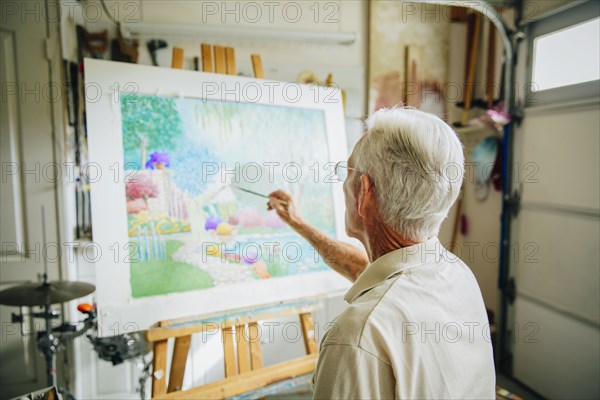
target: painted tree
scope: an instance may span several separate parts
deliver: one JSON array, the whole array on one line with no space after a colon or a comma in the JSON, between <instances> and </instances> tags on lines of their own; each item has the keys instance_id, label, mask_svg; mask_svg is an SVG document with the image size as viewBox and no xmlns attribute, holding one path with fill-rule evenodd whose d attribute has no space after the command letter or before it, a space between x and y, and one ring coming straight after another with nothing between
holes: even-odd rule
<instances>
[{"instance_id":1,"label":"painted tree","mask_svg":"<svg viewBox=\"0 0 600 400\"><path fill-rule=\"evenodd\" d=\"M122 127L124 152L131 157L126 157L126 162L133 161L132 155L136 156L135 164L139 163L139 169L144 169L147 159L147 149L162 152L174 150L177 138L183 133L183 124L177 108L176 99L165 97L137 95L133 97L129 96L121 98Z\"/></svg>"},{"instance_id":2,"label":"painted tree","mask_svg":"<svg viewBox=\"0 0 600 400\"><path fill-rule=\"evenodd\" d=\"M158 195L158 188L156 184L147 176L142 173L138 174L126 183L126 196L128 200L142 199L147 203L148 198L156 198Z\"/></svg>"}]
</instances>

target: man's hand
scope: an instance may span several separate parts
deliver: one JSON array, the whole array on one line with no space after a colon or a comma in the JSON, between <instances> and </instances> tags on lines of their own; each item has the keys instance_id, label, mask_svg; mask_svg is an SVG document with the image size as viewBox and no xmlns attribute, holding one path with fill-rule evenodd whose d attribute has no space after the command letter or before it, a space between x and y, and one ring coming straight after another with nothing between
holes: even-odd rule
<instances>
[{"instance_id":1,"label":"man's hand","mask_svg":"<svg viewBox=\"0 0 600 400\"><path fill-rule=\"evenodd\" d=\"M278 190L268 195L270 199L267 205L268 210L275 210L281 219L294 229L298 228L305 223L296 207L292 196L287 192L282 190Z\"/></svg>"},{"instance_id":2,"label":"man's hand","mask_svg":"<svg viewBox=\"0 0 600 400\"><path fill-rule=\"evenodd\" d=\"M282 190L278 190L268 195L270 199L268 206L268 210L275 210L282 220L290 225L290 227L303 237L315 248L322 258L330 267L350 280L354 282L370 262L365 251L350 244L342 242L328 236L304 221L298 211L290 194Z\"/></svg>"}]
</instances>

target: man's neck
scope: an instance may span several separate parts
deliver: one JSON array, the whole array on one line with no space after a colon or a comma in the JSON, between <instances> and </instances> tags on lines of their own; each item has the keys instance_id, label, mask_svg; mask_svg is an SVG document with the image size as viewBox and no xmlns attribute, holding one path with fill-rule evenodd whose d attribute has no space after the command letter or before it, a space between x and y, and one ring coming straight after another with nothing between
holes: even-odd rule
<instances>
[{"instance_id":1,"label":"man's neck","mask_svg":"<svg viewBox=\"0 0 600 400\"><path fill-rule=\"evenodd\" d=\"M364 244L368 254L371 263L386 254L401 248L408 247L420 243L419 241L415 241L408 239L403 235L391 229L383 223L379 222L380 226L376 229L373 229L372 232L366 232L366 239Z\"/></svg>"}]
</instances>

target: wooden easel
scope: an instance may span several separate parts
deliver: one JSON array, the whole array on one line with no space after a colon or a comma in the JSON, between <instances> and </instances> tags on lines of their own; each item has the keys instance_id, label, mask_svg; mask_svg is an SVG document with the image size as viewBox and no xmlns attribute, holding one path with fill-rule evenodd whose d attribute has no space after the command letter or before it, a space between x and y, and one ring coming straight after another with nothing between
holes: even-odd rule
<instances>
[{"instance_id":1,"label":"wooden easel","mask_svg":"<svg viewBox=\"0 0 600 400\"><path fill-rule=\"evenodd\" d=\"M246 393L288 379L308 374L314 371L318 354L318 346L315 339L314 324L311 313L320 307L320 303L316 301L302 303L282 303L266 306L258 310L241 310L224 315L205 315L201 321L196 318L173 321L164 321L146 332L146 340L153 345L152 399L220 399ZM181 391L192 334L213 331L222 330L225 379L187 390ZM294 315L299 316L305 348L307 355L302 357L267 367L263 366L260 338L259 321ZM235 53L233 48L229 47L214 46L214 53L209 44L201 44L202 71L236 75ZM256 78L264 79L264 72L260 56L255 54L251 56L254 73ZM184 53L182 48L173 48L172 68L183 68ZM168 342L170 338L174 338L174 346L168 380L167 373ZM197 69L200 63L197 57L195 63ZM214 55L214 70L212 61Z\"/></svg>"}]
</instances>

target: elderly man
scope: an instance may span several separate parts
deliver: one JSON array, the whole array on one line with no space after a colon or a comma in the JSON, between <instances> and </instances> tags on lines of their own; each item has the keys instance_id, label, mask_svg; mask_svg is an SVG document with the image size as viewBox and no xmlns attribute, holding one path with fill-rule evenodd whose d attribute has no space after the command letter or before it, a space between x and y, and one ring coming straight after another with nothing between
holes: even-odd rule
<instances>
[{"instance_id":1,"label":"elderly man","mask_svg":"<svg viewBox=\"0 0 600 400\"><path fill-rule=\"evenodd\" d=\"M333 240L304 222L289 195L282 191L273 192L268 206L318 250L329 265L354 283L345 296L349 306L335 321L322 339L318 364L313 377L315 398L329 398L484 399L495 399L495 374L487 317L479 287L469 267L443 247L437 237L441 225L459 194L464 170L464 159L462 145L453 130L438 117L413 109L396 108L377 112L368 119L366 133L357 144L347 163L336 166L337 177L344 181L346 233L364 244L367 254L348 244L336 242L335 252L328 246Z\"/></svg>"}]
</instances>

